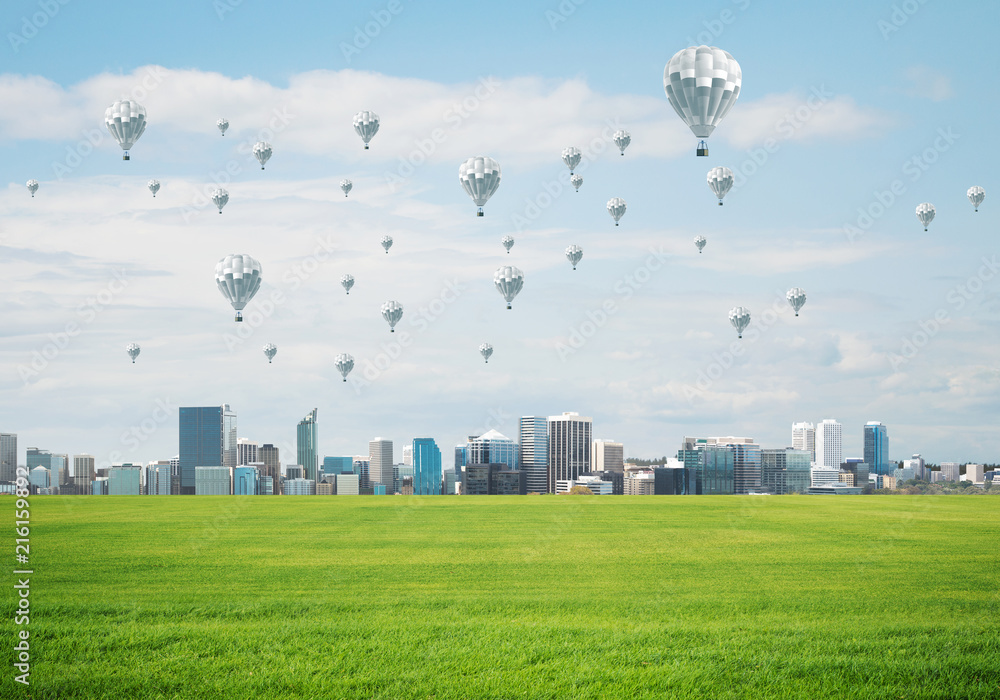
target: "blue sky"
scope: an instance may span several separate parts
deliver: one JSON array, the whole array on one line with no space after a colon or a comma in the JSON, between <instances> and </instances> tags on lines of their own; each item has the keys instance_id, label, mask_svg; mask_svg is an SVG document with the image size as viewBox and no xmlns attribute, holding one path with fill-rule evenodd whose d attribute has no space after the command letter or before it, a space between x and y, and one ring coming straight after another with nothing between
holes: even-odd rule
<instances>
[{"instance_id":1,"label":"blue sky","mask_svg":"<svg viewBox=\"0 0 1000 700\"><path fill-rule=\"evenodd\" d=\"M996 260L996 97L987 80L1000 55L990 31L1000 24L1000 8L988 3L896 2L536 3L270 3L230 0L130 5L69 1L49 17L37 1L6 4L0 46L0 250L0 301L8 316L0 334L0 429L19 433L20 445L138 462L176 454L176 415L143 433L138 446L121 436L151 420L159 400L181 405L232 404L239 414L240 434L263 443L293 444L295 422L317 405L323 454L363 453L370 437L436 437L446 455L462 437L491 426L514 436L518 416L575 410L595 418L595 436L622 440L631 456L671 455L684 435L752 435L769 448L788 445L791 422L833 417L845 424L845 455L860 454L864 421L888 423L892 459L920 452L932 460L997 461L999 281L990 261ZM694 140L672 112L662 90L663 65L677 49L706 41L732 52L744 69L741 99L711 141L711 157L694 158ZM265 292L287 299L245 341L233 347L231 313L211 281L215 261L230 252L250 252L265 263ZM125 164L108 138L76 160L87 131L102 130L103 107L144 83L150 126ZM391 339L377 309L389 297L403 302L412 342L370 383L342 385L331 368L337 351L374 364ZM464 157L486 153L500 160L505 176L479 221L454 176ZM21 372L66 324L124 268L130 281L37 375ZM810 299L797 320L781 305L733 360L729 307L749 306L757 324L790 286L805 287ZM526 270L526 288L508 313L491 284L492 270L508 261ZM262 175L240 149L256 139L278 113L288 115L273 138L275 155ZM231 200L222 217L198 206L199 194L232 163ZM593 144L580 193L569 191L559 150ZM718 208L703 178L715 164L737 170L738 186ZM364 153L349 121L361 108L380 112L383 128ZM336 251L296 284L293 270L317 250L321 240ZM608 123L630 129L634 140L623 159L606 142ZM607 303L616 310L579 349L570 343ZM603 208L610 196L625 197L630 209L617 229ZM925 234L912 212L924 200L936 204L938 216ZM584 248L584 260L573 273L561 253L572 242ZM964 198L973 183L988 191L979 214ZM379 17L390 19L366 45L355 37ZM449 106L469 99L476 107L455 125ZM414 155L438 128L445 137L426 158ZM134 367L122 350L133 339L144 347ZM359 279L349 298L338 287L344 271ZM484 340L497 348L487 367L475 351ZM270 367L259 350L266 341L280 346ZM143 188L151 176L164 183L156 201ZM388 257L376 243L385 232L397 240ZM233 124L224 138L213 127L223 112ZM336 185L345 176L356 187L345 202ZM498 243L507 232L518 241L508 257ZM33 201L23 187L28 177L43 183ZM710 241L701 257L690 242L699 233Z\"/></svg>"}]
</instances>

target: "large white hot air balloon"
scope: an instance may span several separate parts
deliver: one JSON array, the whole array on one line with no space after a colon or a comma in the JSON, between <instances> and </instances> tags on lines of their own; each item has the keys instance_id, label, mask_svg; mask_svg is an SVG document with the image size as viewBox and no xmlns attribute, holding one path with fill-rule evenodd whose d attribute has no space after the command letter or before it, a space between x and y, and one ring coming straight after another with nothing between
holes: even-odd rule
<instances>
[{"instance_id":1,"label":"large white hot air balloon","mask_svg":"<svg viewBox=\"0 0 1000 700\"><path fill-rule=\"evenodd\" d=\"M215 269L216 282L220 291L237 312L235 319L238 323L242 321L242 311L259 289L262 278L262 268L259 262L247 254L231 254L219 261Z\"/></svg>"},{"instance_id":2,"label":"large white hot air balloon","mask_svg":"<svg viewBox=\"0 0 1000 700\"><path fill-rule=\"evenodd\" d=\"M39 182L33 179L29 179L26 183L26 186L30 193L32 198L34 197L35 193L39 188Z\"/></svg>"},{"instance_id":3,"label":"large white hot air balloon","mask_svg":"<svg viewBox=\"0 0 1000 700\"><path fill-rule=\"evenodd\" d=\"M278 349L274 344L268 342L263 348L263 352L267 358L270 365L273 358L276 354Z\"/></svg>"},{"instance_id":4,"label":"large white hot air balloon","mask_svg":"<svg viewBox=\"0 0 1000 700\"><path fill-rule=\"evenodd\" d=\"M135 343L129 343L126 348L127 353L131 359L133 364L135 363L135 360L140 353L141 349L139 345Z\"/></svg>"},{"instance_id":5,"label":"large white hot air balloon","mask_svg":"<svg viewBox=\"0 0 1000 700\"><path fill-rule=\"evenodd\" d=\"M795 286L787 292L786 297L787 300L795 312L795 316L799 316L798 312L806 302L806 294L804 290Z\"/></svg>"},{"instance_id":6,"label":"large white hot air balloon","mask_svg":"<svg viewBox=\"0 0 1000 700\"><path fill-rule=\"evenodd\" d=\"M608 201L607 206L608 211L614 220L616 226L619 226L618 222L624 215L626 211L626 203L622 198L616 197Z\"/></svg>"},{"instance_id":7,"label":"large white hot air balloon","mask_svg":"<svg viewBox=\"0 0 1000 700\"><path fill-rule=\"evenodd\" d=\"M252 152L254 156L258 161L261 166L261 169L264 170L264 164L271 158L273 149L271 145L265 141L257 141L253 147Z\"/></svg>"},{"instance_id":8,"label":"large white hot air balloon","mask_svg":"<svg viewBox=\"0 0 1000 700\"><path fill-rule=\"evenodd\" d=\"M498 188L501 178L501 170L499 164L494 159L484 156L471 157L460 165L459 174L460 183L466 192L471 197L478 208L477 216L484 216L483 207Z\"/></svg>"},{"instance_id":9,"label":"large white hot air balloon","mask_svg":"<svg viewBox=\"0 0 1000 700\"><path fill-rule=\"evenodd\" d=\"M354 367L354 359L352 355L344 353L336 355L334 362L334 366L342 376L344 382L346 382L347 375L351 372Z\"/></svg>"},{"instance_id":10,"label":"large white hot air balloon","mask_svg":"<svg viewBox=\"0 0 1000 700\"><path fill-rule=\"evenodd\" d=\"M573 175L573 171L579 164L582 158L582 154L579 148L571 146L562 150L562 160L570 170L570 174Z\"/></svg>"},{"instance_id":11,"label":"large white hot air balloon","mask_svg":"<svg viewBox=\"0 0 1000 700\"><path fill-rule=\"evenodd\" d=\"M502 245L506 250L509 255L510 250L515 242L513 237L509 235L505 235L501 240Z\"/></svg>"},{"instance_id":12,"label":"large white hot air balloon","mask_svg":"<svg viewBox=\"0 0 1000 700\"><path fill-rule=\"evenodd\" d=\"M621 155L624 156L625 149L629 146L631 139L629 132L625 130L617 130L613 135L613 140L615 144L620 150Z\"/></svg>"},{"instance_id":13,"label":"large white hot air balloon","mask_svg":"<svg viewBox=\"0 0 1000 700\"><path fill-rule=\"evenodd\" d=\"M212 201L217 207L220 214L222 213L222 209L229 202L229 194L227 190L223 188L216 188L212 193L211 197Z\"/></svg>"},{"instance_id":14,"label":"large white hot air balloon","mask_svg":"<svg viewBox=\"0 0 1000 700\"><path fill-rule=\"evenodd\" d=\"M224 136L226 131L229 127L229 121L224 117L217 120L216 125L220 132Z\"/></svg>"},{"instance_id":15,"label":"large white hot air balloon","mask_svg":"<svg viewBox=\"0 0 1000 700\"><path fill-rule=\"evenodd\" d=\"M699 139L697 156L708 156L707 139L734 105L740 93L742 76L740 66L729 53L719 48L702 45L697 47L689 47L678 52L669 60L664 70L663 80L665 93L672 107Z\"/></svg>"},{"instance_id":16,"label":"large white hot air balloon","mask_svg":"<svg viewBox=\"0 0 1000 700\"><path fill-rule=\"evenodd\" d=\"M583 249L576 245L570 245L565 250L566 257L573 267L573 270L576 270L576 266L583 257Z\"/></svg>"},{"instance_id":17,"label":"large white hot air balloon","mask_svg":"<svg viewBox=\"0 0 1000 700\"><path fill-rule=\"evenodd\" d=\"M973 186L968 189L967 196L970 201L973 205L976 212L978 211L978 207L983 201L985 197L985 190L980 186Z\"/></svg>"},{"instance_id":18,"label":"large white hot air balloon","mask_svg":"<svg viewBox=\"0 0 1000 700\"><path fill-rule=\"evenodd\" d=\"M357 133L363 140L365 150L369 149L369 143L379 130L380 122L379 116L374 112L365 110L358 113L354 116L353 122L354 128Z\"/></svg>"},{"instance_id":19,"label":"large white hot air balloon","mask_svg":"<svg viewBox=\"0 0 1000 700\"><path fill-rule=\"evenodd\" d=\"M924 226L924 230L927 231L927 226L932 222L935 217L936 212L935 207L931 204L926 202L918 205L915 211L917 217L920 222Z\"/></svg>"},{"instance_id":20,"label":"large white hot air balloon","mask_svg":"<svg viewBox=\"0 0 1000 700\"><path fill-rule=\"evenodd\" d=\"M719 201L719 206L723 205L723 199L728 192L732 188L734 181L734 175L731 169L721 166L710 169L707 175L707 182L710 188L717 197Z\"/></svg>"},{"instance_id":21,"label":"large white hot air balloon","mask_svg":"<svg viewBox=\"0 0 1000 700\"><path fill-rule=\"evenodd\" d=\"M570 179L571 184L578 193L580 187L583 183L583 177L578 174L573 174Z\"/></svg>"},{"instance_id":22,"label":"large white hot air balloon","mask_svg":"<svg viewBox=\"0 0 1000 700\"><path fill-rule=\"evenodd\" d=\"M347 294L349 295L350 289L354 286L355 280L353 276L349 274L344 274L341 279L341 284L344 288Z\"/></svg>"},{"instance_id":23,"label":"large white hot air balloon","mask_svg":"<svg viewBox=\"0 0 1000 700\"><path fill-rule=\"evenodd\" d=\"M105 122L107 129L123 150L123 160L130 160L129 151L144 131L146 127L146 112L143 106L132 100L120 100L108 107L105 114Z\"/></svg>"},{"instance_id":24,"label":"large white hot air balloon","mask_svg":"<svg viewBox=\"0 0 1000 700\"><path fill-rule=\"evenodd\" d=\"M155 198L158 191L160 190L161 186L159 181L155 179L152 179L147 182L147 187L152 194L153 197Z\"/></svg>"},{"instance_id":25,"label":"large white hot air balloon","mask_svg":"<svg viewBox=\"0 0 1000 700\"><path fill-rule=\"evenodd\" d=\"M353 187L352 181L348 179L345 179L340 182L340 188L344 193L346 198Z\"/></svg>"},{"instance_id":26,"label":"large white hot air balloon","mask_svg":"<svg viewBox=\"0 0 1000 700\"><path fill-rule=\"evenodd\" d=\"M523 286L524 278L523 272L517 268L512 266L501 266L495 273L494 278L495 286L507 302L507 309L511 309L511 302L521 290Z\"/></svg>"},{"instance_id":27,"label":"large white hot air balloon","mask_svg":"<svg viewBox=\"0 0 1000 700\"><path fill-rule=\"evenodd\" d=\"M398 301L386 301L381 307L381 313L384 319L389 323L391 332L394 332L394 327L402 317L403 313L403 307Z\"/></svg>"},{"instance_id":28,"label":"large white hot air balloon","mask_svg":"<svg viewBox=\"0 0 1000 700\"><path fill-rule=\"evenodd\" d=\"M751 318L749 310L745 307L739 306L733 308L729 313L729 320L738 333L738 337L742 339L742 333L750 323Z\"/></svg>"},{"instance_id":29,"label":"large white hot air balloon","mask_svg":"<svg viewBox=\"0 0 1000 700\"><path fill-rule=\"evenodd\" d=\"M479 351L482 356L487 364L489 359L493 352L493 346L488 343L482 343L479 347Z\"/></svg>"},{"instance_id":30,"label":"large white hot air balloon","mask_svg":"<svg viewBox=\"0 0 1000 700\"><path fill-rule=\"evenodd\" d=\"M389 250L393 244L393 240L391 236L386 235L381 238L380 242L387 255Z\"/></svg>"},{"instance_id":31,"label":"large white hot air balloon","mask_svg":"<svg viewBox=\"0 0 1000 700\"><path fill-rule=\"evenodd\" d=\"M706 245L707 240L703 235L699 235L695 237L694 242L697 248L699 253L702 253L702 251Z\"/></svg>"}]
</instances>

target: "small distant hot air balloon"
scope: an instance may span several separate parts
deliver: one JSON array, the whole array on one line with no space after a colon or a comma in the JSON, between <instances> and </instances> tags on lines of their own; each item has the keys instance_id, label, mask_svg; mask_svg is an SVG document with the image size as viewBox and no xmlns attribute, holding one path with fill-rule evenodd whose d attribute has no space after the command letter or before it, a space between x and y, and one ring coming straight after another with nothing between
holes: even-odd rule
<instances>
[{"instance_id":1,"label":"small distant hot air balloon","mask_svg":"<svg viewBox=\"0 0 1000 700\"><path fill-rule=\"evenodd\" d=\"M985 190L980 186L973 186L968 189L967 196L970 201L973 205L976 212L978 211L978 207L983 201L985 197Z\"/></svg>"},{"instance_id":2,"label":"small distant hot air balloon","mask_svg":"<svg viewBox=\"0 0 1000 700\"><path fill-rule=\"evenodd\" d=\"M706 245L707 241L705 237L701 235L695 236L694 242L697 248L699 253L701 253L703 249Z\"/></svg>"},{"instance_id":3,"label":"small distant hot air balloon","mask_svg":"<svg viewBox=\"0 0 1000 700\"><path fill-rule=\"evenodd\" d=\"M374 112L365 110L358 113L354 116L353 123L356 132L362 139L364 143L364 149L368 150L370 141L378 131L380 126L380 120L378 115Z\"/></svg>"},{"instance_id":4,"label":"small distant hot air balloon","mask_svg":"<svg viewBox=\"0 0 1000 700\"><path fill-rule=\"evenodd\" d=\"M215 278L220 291L227 299L236 311L236 322L242 322L242 311L259 289L262 278L262 268L259 262L247 254L231 254L219 261L215 269Z\"/></svg>"},{"instance_id":5,"label":"small distant hot air balloon","mask_svg":"<svg viewBox=\"0 0 1000 700\"><path fill-rule=\"evenodd\" d=\"M723 205L723 198L733 186L734 180L733 172L729 168L720 166L711 169L707 175L707 181L710 188L717 197L719 201L719 206Z\"/></svg>"},{"instance_id":6,"label":"small distant hot air balloon","mask_svg":"<svg viewBox=\"0 0 1000 700\"><path fill-rule=\"evenodd\" d=\"M936 211L933 205L925 202L917 206L915 212L918 219L923 226L925 231L928 231L927 226L932 222L935 217Z\"/></svg>"},{"instance_id":7,"label":"small distant hot air balloon","mask_svg":"<svg viewBox=\"0 0 1000 700\"><path fill-rule=\"evenodd\" d=\"M273 358L276 354L278 349L274 344L268 343L263 348L263 352L267 358L270 365Z\"/></svg>"},{"instance_id":8,"label":"small distant hot air balloon","mask_svg":"<svg viewBox=\"0 0 1000 700\"><path fill-rule=\"evenodd\" d=\"M155 179L152 179L147 182L147 187L152 194L154 199L161 186L159 181Z\"/></svg>"},{"instance_id":9,"label":"small distant hot air balloon","mask_svg":"<svg viewBox=\"0 0 1000 700\"><path fill-rule=\"evenodd\" d=\"M565 148L562 152L562 160L570 170L570 174L573 175L573 171L579 164L582 158L582 152L577 148L572 146Z\"/></svg>"},{"instance_id":10,"label":"small distant hot air balloon","mask_svg":"<svg viewBox=\"0 0 1000 700\"><path fill-rule=\"evenodd\" d=\"M105 114L105 123L109 132L123 150L123 160L130 160L129 151L144 131L146 127L146 112L144 107L133 100L120 100L108 107Z\"/></svg>"},{"instance_id":11,"label":"small distant hot air balloon","mask_svg":"<svg viewBox=\"0 0 1000 700\"><path fill-rule=\"evenodd\" d=\"M335 367L342 376L344 382L346 382L346 377L352 370L354 366L354 359L352 355L344 353L336 355L334 362Z\"/></svg>"},{"instance_id":12,"label":"small distant hot air balloon","mask_svg":"<svg viewBox=\"0 0 1000 700\"><path fill-rule=\"evenodd\" d=\"M141 349L139 345L135 343L129 343L126 348L126 352L130 357L134 365L135 360L140 353Z\"/></svg>"},{"instance_id":13,"label":"small distant hot air balloon","mask_svg":"<svg viewBox=\"0 0 1000 700\"><path fill-rule=\"evenodd\" d=\"M505 235L501 240L502 245L506 250L509 255L510 250L515 242L513 237L509 235Z\"/></svg>"},{"instance_id":14,"label":"small distant hot air balloon","mask_svg":"<svg viewBox=\"0 0 1000 700\"><path fill-rule=\"evenodd\" d=\"M471 157L460 165L459 174L460 184L478 207L477 216L484 216L483 207L498 188L501 178L501 170L499 164L494 159L485 156Z\"/></svg>"},{"instance_id":15,"label":"small distant hot air balloon","mask_svg":"<svg viewBox=\"0 0 1000 700\"><path fill-rule=\"evenodd\" d=\"M394 332L394 327L402 317L403 313L403 307L398 301L386 301L381 307L381 312L384 319L389 323L391 332Z\"/></svg>"},{"instance_id":16,"label":"small distant hot air balloon","mask_svg":"<svg viewBox=\"0 0 1000 700\"><path fill-rule=\"evenodd\" d=\"M749 310L741 306L733 308L729 313L729 320L738 333L738 337L742 339L742 333L750 323L751 318Z\"/></svg>"},{"instance_id":17,"label":"small distant hot air balloon","mask_svg":"<svg viewBox=\"0 0 1000 700\"><path fill-rule=\"evenodd\" d=\"M353 186L352 180L345 179L340 182L340 188L344 193L346 198L351 190Z\"/></svg>"},{"instance_id":18,"label":"small distant hot air balloon","mask_svg":"<svg viewBox=\"0 0 1000 700\"><path fill-rule=\"evenodd\" d=\"M488 360L493 353L493 346L488 343L482 343L479 347L479 353L483 356L486 363L488 363Z\"/></svg>"},{"instance_id":19,"label":"small distant hot air balloon","mask_svg":"<svg viewBox=\"0 0 1000 700\"><path fill-rule=\"evenodd\" d=\"M614 220L616 226L619 226L618 222L624 215L626 211L626 203L622 198L616 197L608 201L607 206L608 211Z\"/></svg>"},{"instance_id":20,"label":"small distant hot air balloon","mask_svg":"<svg viewBox=\"0 0 1000 700\"><path fill-rule=\"evenodd\" d=\"M26 186L30 193L33 199L35 193L39 188L39 181L31 179L26 182Z\"/></svg>"},{"instance_id":21,"label":"small distant hot air balloon","mask_svg":"<svg viewBox=\"0 0 1000 700\"><path fill-rule=\"evenodd\" d=\"M806 295L805 291L798 287L794 287L787 292L786 297L787 300L795 312L795 316L799 316L798 312L806 302Z\"/></svg>"},{"instance_id":22,"label":"small distant hot air balloon","mask_svg":"<svg viewBox=\"0 0 1000 700\"><path fill-rule=\"evenodd\" d=\"M495 286L507 303L507 309L511 309L511 302L521 290L523 286L524 278L523 272L517 268L512 266L501 266L495 273L494 278Z\"/></svg>"},{"instance_id":23,"label":"small distant hot air balloon","mask_svg":"<svg viewBox=\"0 0 1000 700\"><path fill-rule=\"evenodd\" d=\"M566 257L573 267L573 270L576 270L576 266L583 256L583 251L578 245L570 245L565 250Z\"/></svg>"},{"instance_id":24,"label":"small distant hot air balloon","mask_svg":"<svg viewBox=\"0 0 1000 700\"><path fill-rule=\"evenodd\" d=\"M675 111L700 140L697 149L697 156L708 156L707 139L736 102L741 89L742 73L739 64L729 53L719 48L702 45L697 47L689 47L677 52L668 62L664 70L663 80L665 93Z\"/></svg>"},{"instance_id":25,"label":"small distant hot air balloon","mask_svg":"<svg viewBox=\"0 0 1000 700\"><path fill-rule=\"evenodd\" d=\"M220 132L224 136L226 131L229 127L229 121L224 117L217 120L216 125Z\"/></svg>"},{"instance_id":26,"label":"small distant hot air balloon","mask_svg":"<svg viewBox=\"0 0 1000 700\"><path fill-rule=\"evenodd\" d=\"M211 197L212 201L217 207L220 214L222 213L222 209L229 202L229 194L227 190L223 188L217 188L212 193Z\"/></svg>"},{"instance_id":27,"label":"small distant hot air balloon","mask_svg":"<svg viewBox=\"0 0 1000 700\"><path fill-rule=\"evenodd\" d=\"M615 144L620 150L622 157L626 149L630 143L631 139L629 132L625 130L617 130L612 137Z\"/></svg>"},{"instance_id":28,"label":"small distant hot air balloon","mask_svg":"<svg viewBox=\"0 0 1000 700\"><path fill-rule=\"evenodd\" d=\"M570 179L570 183L575 189L578 193L580 187L583 183L583 177L578 174L573 174Z\"/></svg>"},{"instance_id":29,"label":"small distant hot air balloon","mask_svg":"<svg viewBox=\"0 0 1000 700\"><path fill-rule=\"evenodd\" d=\"M354 286L355 280L353 276L349 274L344 274L341 279L341 284L344 288L347 294L349 295L350 289Z\"/></svg>"},{"instance_id":30,"label":"small distant hot air balloon","mask_svg":"<svg viewBox=\"0 0 1000 700\"><path fill-rule=\"evenodd\" d=\"M267 141L257 141L253 147L252 151L254 156L260 164L263 171L265 163L269 160L272 155L272 147Z\"/></svg>"},{"instance_id":31,"label":"small distant hot air balloon","mask_svg":"<svg viewBox=\"0 0 1000 700\"><path fill-rule=\"evenodd\" d=\"M393 244L393 240L391 236L386 235L382 237L380 242L382 247L385 249L387 255L389 250Z\"/></svg>"}]
</instances>

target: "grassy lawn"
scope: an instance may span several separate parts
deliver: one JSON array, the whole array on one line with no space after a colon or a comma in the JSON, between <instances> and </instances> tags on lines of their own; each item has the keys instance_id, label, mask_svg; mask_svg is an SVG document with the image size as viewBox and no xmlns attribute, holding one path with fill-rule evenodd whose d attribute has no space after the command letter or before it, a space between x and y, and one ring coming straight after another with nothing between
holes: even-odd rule
<instances>
[{"instance_id":1,"label":"grassy lawn","mask_svg":"<svg viewBox=\"0 0 1000 700\"><path fill-rule=\"evenodd\" d=\"M32 498L32 684L29 690L13 682L13 652L8 644L0 697L116 698L747 698L1000 698L1000 499L986 496L636 497L50 497ZM4 616L13 619L14 598L8 585Z\"/></svg>"}]
</instances>

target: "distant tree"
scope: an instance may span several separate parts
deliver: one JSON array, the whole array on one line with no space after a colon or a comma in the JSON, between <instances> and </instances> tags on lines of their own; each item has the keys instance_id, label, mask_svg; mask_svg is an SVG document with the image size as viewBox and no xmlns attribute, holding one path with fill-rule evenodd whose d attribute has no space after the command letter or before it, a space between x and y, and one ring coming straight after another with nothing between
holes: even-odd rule
<instances>
[{"instance_id":1,"label":"distant tree","mask_svg":"<svg viewBox=\"0 0 1000 700\"><path fill-rule=\"evenodd\" d=\"M579 485L573 486L569 492L569 494L574 495L595 495L588 487Z\"/></svg>"}]
</instances>

